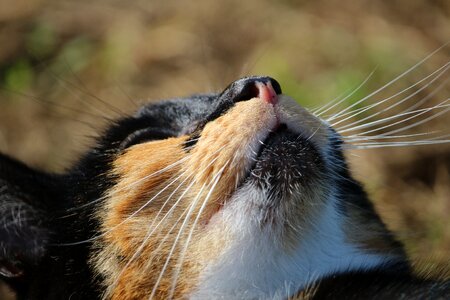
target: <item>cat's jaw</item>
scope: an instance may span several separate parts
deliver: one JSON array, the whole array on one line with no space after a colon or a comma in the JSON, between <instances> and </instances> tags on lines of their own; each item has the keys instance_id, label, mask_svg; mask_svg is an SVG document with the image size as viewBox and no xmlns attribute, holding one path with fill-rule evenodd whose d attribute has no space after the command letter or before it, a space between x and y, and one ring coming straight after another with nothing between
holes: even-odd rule
<instances>
[{"instance_id":1,"label":"cat's jaw","mask_svg":"<svg viewBox=\"0 0 450 300\"><path fill-rule=\"evenodd\" d=\"M272 178L279 177L272 168L280 164L275 159L286 154L287 159L278 171L291 173L283 184L287 186L298 184L297 180L291 177L299 175L307 183L324 176L320 174L323 160L328 164L333 163L328 155L330 146L330 138L333 134L322 120L314 116L290 97L283 95L272 96L270 88L259 88L263 98L253 98L243 102L239 102L224 115L206 125L182 169L187 177L192 175L197 183L193 188L197 193L206 185L210 185L214 176L219 174L220 180L213 192L210 202L220 206L229 199L246 180L255 180L264 185ZM295 170L303 162L301 167L307 170ZM320 191L324 183L317 182ZM206 213L208 219L213 213ZM215 212L215 208L205 210ZM274 185L281 186L281 182Z\"/></svg>"},{"instance_id":2,"label":"cat's jaw","mask_svg":"<svg viewBox=\"0 0 450 300\"><path fill-rule=\"evenodd\" d=\"M136 286L143 297L177 298L189 294L194 298L231 297L259 298L289 295L314 281L335 272L365 268L373 268L388 262L398 255L382 255L391 251L390 238L380 220L372 212L370 207L358 207L357 202L366 203L365 194L357 184L342 194L340 187L352 181L350 175L342 172L346 167L344 159L339 157L340 145L334 143L340 137L324 122L297 104L292 98L279 94L275 96L266 85L258 90L263 98L241 99L207 122L189 149L183 147L191 137L185 134L163 140L137 144L130 147L115 160L113 174L118 179L115 186L109 191L107 204L99 215L103 225L105 242L97 247L104 249L93 259L98 271L106 275L110 289L105 295L118 299L136 294ZM109 228L119 228L120 234L110 234Z\"/></svg>"}]
</instances>

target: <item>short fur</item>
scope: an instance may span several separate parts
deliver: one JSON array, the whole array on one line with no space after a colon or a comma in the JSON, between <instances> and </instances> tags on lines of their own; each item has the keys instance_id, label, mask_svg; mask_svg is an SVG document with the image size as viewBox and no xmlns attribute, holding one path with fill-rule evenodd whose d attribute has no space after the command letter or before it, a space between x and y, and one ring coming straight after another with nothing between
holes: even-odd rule
<instances>
[{"instance_id":1,"label":"short fur","mask_svg":"<svg viewBox=\"0 0 450 300\"><path fill-rule=\"evenodd\" d=\"M340 135L324 121L310 113L281 92L280 84L268 77L247 77L234 82L221 93L169 100L143 107L135 115L119 120L104 133L97 145L64 174L49 174L31 169L13 159L0 155L0 276L17 291L18 299L161 299L174 298L269 299L322 299L437 298L450 295L450 282L413 275L401 244L397 242L376 213L361 185L352 178L344 158Z\"/></svg>"}]
</instances>

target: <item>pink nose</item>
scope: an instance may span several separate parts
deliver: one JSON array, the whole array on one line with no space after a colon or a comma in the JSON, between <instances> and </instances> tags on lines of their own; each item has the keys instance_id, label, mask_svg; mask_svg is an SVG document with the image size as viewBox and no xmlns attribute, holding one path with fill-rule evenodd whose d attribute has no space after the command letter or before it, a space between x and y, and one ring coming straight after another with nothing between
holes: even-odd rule
<instances>
[{"instance_id":1,"label":"pink nose","mask_svg":"<svg viewBox=\"0 0 450 300\"><path fill-rule=\"evenodd\" d=\"M258 90L258 98L262 99L262 100L274 105L278 102L278 97L270 81L264 82L257 81L255 84Z\"/></svg>"}]
</instances>

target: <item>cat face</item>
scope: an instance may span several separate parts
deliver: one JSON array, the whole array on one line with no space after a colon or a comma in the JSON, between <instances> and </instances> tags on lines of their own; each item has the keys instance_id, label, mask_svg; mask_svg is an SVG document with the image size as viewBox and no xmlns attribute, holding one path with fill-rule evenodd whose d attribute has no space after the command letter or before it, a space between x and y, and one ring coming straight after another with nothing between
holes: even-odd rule
<instances>
[{"instance_id":1,"label":"cat face","mask_svg":"<svg viewBox=\"0 0 450 300\"><path fill-rule=\"evenodd\" d=\"M367 259L368 265L385 260L376 254L377 246L372 247L373 253L365 254L354 247L338 219L342 177L349 179L342 156L340 137L328 124L299 106L296 101L282 94L278 83L269 77L251 77L237 80L218 95L202 95L150 105L141 109L134 117L147 126L133 130L120 142L109 172L115 179L115 185L106 191L104 204L97 214L101 224L102 240L95 242L99 250L91 258L98 271L107 276L108 295L116 297L180 297L185 294L200 298L216 293L220 296L237 296L246 291L252 297L289 293L310 280L306 271L292 268L297 264L315 265L319 274L332 272L342 267L348 267L348 262L341 262L329 269L321 262L324 251L333 250L351 256L357 266L360 259ZM314 249L323 247L319 241L311 247L311 241L322 235L333 235L324 239L336 249ZM384 230L375 217L375 222L368 221L375 229ZM384 237L379 243L383 247L391 241ZM347 222L352 222L359 216L352 216ZM285 288L286 283L293 287Z\"/></svg>"},{"instance_id":2,"label":"cat face","mask_svg":"<svg viewBox=\"0 0 450 300\"><path fill-rule=\"evenodd\" d=\"M405 261L403 249L392 237L374 211L360 185L350 176L342 151L343 140L328 123L303 108L293 99L283 94L277 81L268 77L245 77L234 82L218 94L196 95L186 98L169 100L145 106L133 115L117 121L99 139L98 144L65 174L51 175L29 169L17 162L0 155L0 165L5 171L2 176L2 202L18 209L9 209L3 204L4 226L3 234L9 237L2 245L1 273L16 284L25 298L58 298L76 295L83 298L101 297L118 299L169 298L287 298L324 277L340 272L369 269ZM20 289L24 279L30 289ZM46 272L48 277L34 276Z\"/></svg>"}]
</instances>

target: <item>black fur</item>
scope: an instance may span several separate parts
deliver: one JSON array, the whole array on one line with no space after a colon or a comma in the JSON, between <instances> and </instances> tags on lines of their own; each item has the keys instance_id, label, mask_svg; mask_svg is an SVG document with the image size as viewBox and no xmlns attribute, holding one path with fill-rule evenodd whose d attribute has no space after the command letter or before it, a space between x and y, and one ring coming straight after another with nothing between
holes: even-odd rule
<instances>
[{"instance_id":1,"label":"black fur","mask_svg":"<svg viewBox=\"0 0 450 300\"><path fill-rule=\"evenodd\" d=\"M108 174L114 158L131 145L145 141L187 134L194 138L199 136L203 127L207 122L221 115L236 102L250 97L257 96L252 84L256 80L272 83L277 93L281 93L281 89L276 81L267 77L242 78L232 84L220 94L195 95L188 98L173 99L141 108L135 115L118 121L107 130L97 142L97 145L64 174L50 174L34 170L15 160L0 154L0 276L16 290L19 299L98 299L102 296L101 284L102 278L96 277L88 262L92 242L78 242L88 240L98 234L99 225L94 213L101 203L103 194L115 184L115 178ZM401 295L399 294L383 294L382 287L386 286L406 289L406 295L414 296L414 288L448 295L448 284L442 285L441 290L432 288L430 282L410 277L409 271L402 271L401 275L386 274L381 271L361 273L337 274L320 283L317 295L318 299L328 299L340 295L346 295L356 290L356 294L351 294L354 299L360 299L370 295ZM341 190L343 195L354 195L356 204L365 208L371 217L378 218L360 185L352 180L348 172L337 139L334 154L344 164L338 174L342 177ZM376 281L379 289L369 284L373 277ZM345 215L345 205L340 208ZM196 143L192 138L191 146ZM434 296L439 294L422 294Z\"/></svg>"},{"instance_id":2,"label":"black fur","mask_svg":"<svg viewBox=\"0 0 450 300\"><path fill-rule=\"evenodd\" d=\"M354 300L365 299L369 300L388 299L420 300L425 299L447 299L450 294L450 281L442 283L431 278L423 278L419 276L412 275L408 268L405 269L401 264L400 266L387 266L382 269L378 269L369 271L354 271L341 274L335 274L324 279L312 289L317 289L312 299L317 300L333 299L337 300L343 299Z\"/></svg>"},{"instance_id":3,"label":"black fur","mask_svg":"<svg viewBox=\"0 0 450 300\"><path fill-rule=\"evenodd\" d=\"M35 170L7 156L0 154L0 237L0 278L9 284L17 293L18 299L100 299L102 294L100 283L102 279L95 275L88 262L92 244L88 239L97 236L99 225L94 213L101 204L103 193L114 185L115 179L108 174L113 160L127 147L139 142L183 134L186 128L194 127L217 107L217 95L195 95L189 98L175 99L143 107L133 116L122 119L111 125L98 141L96 146L80 159L78 163L63 174L49 174ZM20 219L16 212L20 206Z\"/></svg>"}]
</instances>

